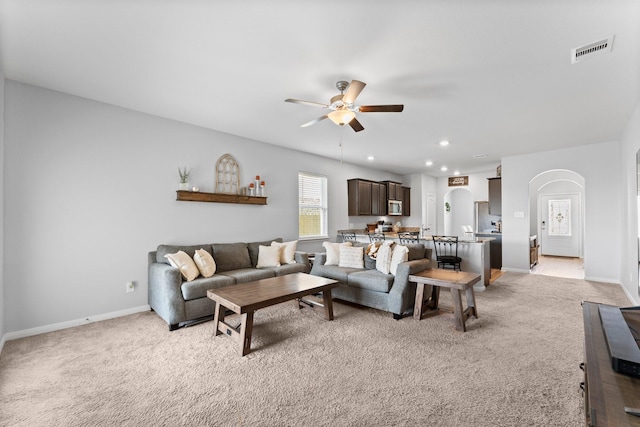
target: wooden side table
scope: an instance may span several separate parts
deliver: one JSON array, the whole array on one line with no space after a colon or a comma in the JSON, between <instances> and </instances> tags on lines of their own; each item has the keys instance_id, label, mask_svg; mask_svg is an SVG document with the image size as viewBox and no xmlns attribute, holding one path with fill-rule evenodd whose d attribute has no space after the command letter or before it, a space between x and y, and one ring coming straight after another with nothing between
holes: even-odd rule
<instances>
[{"instance_id":1,"label":"wooden side table","mask_svg":"<svg viewBox=\"0 0 640 427\"><path fill-rule=\"evenodd\" d=\"M465 332L466 330L465 322L471 316L478 318L473 285L480 281L481 276L475 273L438 269L428 269L409 276L409 281L416 283L416 297L414 309L414 319L420 320L439 313L438 307L440 287L445 287L451 290L454 309L455 326L457 330ZM424 293L425 285L432 285L432 294L426 299ZM462 309L462 293L465 292L467 303L467 309Z\"/></svg>"}]
</instances>

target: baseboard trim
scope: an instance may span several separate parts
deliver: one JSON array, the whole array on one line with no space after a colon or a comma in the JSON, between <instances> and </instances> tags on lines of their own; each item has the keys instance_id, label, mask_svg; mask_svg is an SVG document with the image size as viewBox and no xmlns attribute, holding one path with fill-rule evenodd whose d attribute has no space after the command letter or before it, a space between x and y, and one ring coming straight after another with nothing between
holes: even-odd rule
<instances>
[{"instance_id":1,"label":"baseboard trim","mask_svg":"<svg viewBox=\"0 0 640 427\"><path fill-rule=\"evenodd\" d=\"M1 355L4 345L6 341L6 335L4 335L0 340L0 355Z\"/></svg>"},{"instance_id":2,"label":"baseboard trim","mask_svg":"<svg viewBox=\"0 0 640 427\"><path fill-rule=\"evenodd\" d=\"M530 270L528 269L518 269L506 267L502 267L501 270L501 271L506 272L512 272L528 274L530 273Z\"/></svg>"},{"instance_id":3,"label":"baseboard trim","mask_svg":"<svg viewBox=\"0 0 640 427\"><path fill-rule=\"evenodd\" d=\"M57 323L19 331L7 333L2 339L0 347L0 354L3 346L6 341L32 336L55 331L74 327L84 325L91 323L129 315L150 310L151 309L149 305L145 305L123 310L117 311L64 322Z\"/></svg>"},{"instance_id":4,"label":"baseboard trim","mask_svg":"<svg viewBox=\"0 0 640 427\"><path fill-rule=\"evenodd\" d=\"M622 285L619 281L609 278L591 277L590 275L589 277L585 276L584 280L587 281L591 281L603 283L612 284L622 286Z\"/></svg>"}]
</instances>

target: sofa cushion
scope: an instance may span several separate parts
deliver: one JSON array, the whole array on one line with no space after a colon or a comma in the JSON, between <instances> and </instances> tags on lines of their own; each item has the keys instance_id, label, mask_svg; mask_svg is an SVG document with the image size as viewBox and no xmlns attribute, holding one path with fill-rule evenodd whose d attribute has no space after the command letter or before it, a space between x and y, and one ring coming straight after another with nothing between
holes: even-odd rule
<instances>
[{"instance_id":1,"label":"sofa cushion","mask_svg":"<svg viewBox=\"0 0 640 427\"><path fill-rule=\"evenodd\" d=\"M365 271L354 272L348 275L348 286L380 292L388 293L393 285L395 279L393 275L389 274L385 274L377 270L363 270Z\"/></svg>"},{"instance_id":2,"label":"sofa cushion","mask_svg":"<svg viewBox=\"0 0 640 427\"><path fill-rule=\"evenodd\" d=\"M406 244L405 246L409 249L408 256L408 261L410 261L419 259L423 259L425 256L425 248L423 244Z\"/></svg>"},{"instance_id":3,"label":"sofa cushion","mask_svg":"<svg viewBox=\"0 0 640 427\"><path fill-rule=\"evenodd\" d=\"M364 268L363 247L356 247L358 246L347 247L349 246L340 248L339 263L339 267L358 268Z\"/></svg>"},{"instance_id":4,"label":"sofa cushion","mask_svg":"<svg viewBox=\"0 0 640 427\"><path fill-rule=\"evenodd\" d=\"M231 277L238 283L243 283L274 277L276 276L275 269L273 268L258 269L252 268L247 268L243 269L240 269L222 272L221 274Z\"/></svg>"},{"instance_id":5,"label":"sofa cushion","mask_svg":"<svg viewBox=\"0 0 640 427\"><path fill-rule=\"evenodd\" d=\"M201 275L206 278L213 276L216 270L216 265L214 260L210 253L203 249L197 249L194 255L193 259Z\"/></svg>"},{"instance_id":6,"label":"sofa cushion","mask_svg":"<svg viewBox=\"0 0 640 427\"><path fill-rule=\"evenodd\" d=\"M408 248L403 245L395 245L392 254L390 266L390 274L396 275L397 268L400 263L407 261L408 257Z\"/></svg>"},{"instance_id":7,"label":"sofa cushion","mask_svg":"<svg viewBox=\"0 0 640 427\"><path fill-rule=\"evenodd\" d=\"M212 244L213 252L212 254L217 266L217 272L223 273L222 272L252 267L248 249L246 243L224 243L220 244Z\"/></svg>"},{"instance_id":8,"label":"sofa cushion","mask_svg":"<svg viewBox=\"0 0 640 427\"><path fill-rule=\"evenodd\" d=\"M279 267L272 268L277 276L281 276L300 272L303 273L307 273L308 268L306 264L300 263L295 263L291 264L284 264Z\"/></svg>"},{"instance_id":9,"label":"sofa cushion","mask_svg":"<svg viewBox=\"0 0 640 427\"><path fill-rule=\"evenodd\" d=\"M193 258L195 251L202 248L203 249L211 254L212 254L212 248L210 244L202 245L168 245L162 244L157 247L156 254L156 262L170 264L168 260L164 256L168 254L176 253L181 250L188 254L189 256Z\"/></svg>"},{"instance_id":10,"label":"sofa cushion","mask_svg":"<svg viewBox=\"0 0 640 427\"><path fill-rule=\"evenodd\" d=\"M278 267L281 265L280 260L283 247L279 246L267 246L259 245L259 253L256 268L274 267Z\"/></svg>"},{"instance_id":11,"label":"sofa cushion","mask_svg":"<svg viewBox=\"0 0 640 427\"><path fill-rule=\"evenodd\" d=\"M376 259L369 256L370 255L365 255L364 258L364 265L365 269L369 270L373 269L374 271L376 268Z\"/></svg>"},{"instance_id":12,"label":"sofa cushion","mask_svg":"<svg viewBox=\"0 0 640 427\"><path fill-rule=\"evenodd\" d=\"M175 253L165 255L171 266L179 269L182 275L187 281L191 281L199 276L199 271L196 265L190 256L184 251L181 250Z\"/></svg>"},{"instance_id":13,"label":"sofa cushion","mask_svg":"<svg viewBox=\"0 0 640 427\"><path fill-rule=\"evenodd\" d=\"M271 246L277 246L282 248L280 260L280 264L291 264L295 263L295 254L297 247L298 241L297 240L293 241L280 243L282 242L272 241Z\"/></svg>"},{"instance_id":14,"label":"sofa cushion","mask_svg":"<svg viewBox=\"0 0 640 427\"><path fill-rule=\"evenodd\" d=\"M232 277L216 274L208 278L201 277L189 282L183 282L181 286L181 290L183 297L186 301L199 298L206 297L207 293L207 290L235 284L235 281Z\"/></svg>"},{"instance_id":15,"label":"sofa cushion","mask_svg":"<svg viewBox=\"0 0 640 427\"><path fill-rule=\"evenodd\" d=\"M322 246L326 249L326 258L325 265L338 265L340 257L340 248L348 246L352 246L351 242L336 243L328 242L324 242Z\"/></svg>"},{"instance_id":16,"label":"sofa cushion","mask_svg":"<svg viewBox=\"0 0 640 427\"><path fill-rule=\"evenodd\" d=\"M344 284L348 284L347 277L348 275L355 272L364 271L363 269L350 268L344 267L339 267L336 265L314 265L313 274L319 276L339 281Z\"/></svg>"},{"instance_id":17,"label":"sofa cushion","mask_svg":"<svg viewBox=\"0 0 640 427\"><path fill-rule=\"evenodd\" d=\"M246 244L249 254L251 266L255 268L258 262L259 248L260 245L266 246L270 246L273 241L280 243L282 242L282 238L272 239L267 241L255 242L251 242Z\"/></svg>"},{"instance_id":18,"label":"sofa cushion","mask_svg":"<svg viewBox=\"0 0 640 427\"><path fill-rule=\"evenodd\" d=\"M377 252L376 263L376 269L381 272L385 274L389 274L390 270L392 250L390 244L384 244L380 246Z\"/></svg>"}]
</instances>

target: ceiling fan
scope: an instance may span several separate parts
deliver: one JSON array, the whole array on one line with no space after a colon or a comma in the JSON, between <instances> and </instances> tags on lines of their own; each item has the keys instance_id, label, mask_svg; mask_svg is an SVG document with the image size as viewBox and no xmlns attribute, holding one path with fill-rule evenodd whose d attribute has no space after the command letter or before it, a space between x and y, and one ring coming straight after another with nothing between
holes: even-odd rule
<instances>
[{"instance_id":1,"label":"ceiling fan","mask_svg":"<svg viewBox=\"0 0 640 427\"><path fill-rule=\"evenodd\" d=\"M336 86L341 93L335 96L330 99L330 104L325 104L288 98L285 102L295 103L313 106L333 110L322 116L301 125L301 127L307 127L328 118L336 124L342 126L347 123L356 133L365 129L356 118L356 112L403 112L404 105L380 105L358 106L354 105L355 100L367 84L357 80L352 80L351 83L344 81L337 81Z\"/></svg>"}]
</instances>

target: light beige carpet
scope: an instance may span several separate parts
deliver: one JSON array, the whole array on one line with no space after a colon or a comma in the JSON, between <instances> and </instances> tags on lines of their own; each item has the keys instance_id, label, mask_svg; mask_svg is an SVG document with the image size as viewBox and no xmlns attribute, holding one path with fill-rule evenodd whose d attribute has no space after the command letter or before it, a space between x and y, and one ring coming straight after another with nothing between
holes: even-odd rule
<instances>
[{"instance_id":1,"label":"light beige carpet","mask_svg":"<svg viewBox=\"0 0 640 427\"><path fill-rule=\"evenodd\" d=\"M256 312L252 353L242 359L229 336L212 337L212 321L171 332L155 313L143 313L32 337L7 342L0 358L0 426L435 426L583 426L582 399L580 391L583 332L581 301L588 300L625 306L630 304L618 286L567 279L508 273L476 296L480 319L469 321L467 333L455 332L451 313L419 321L407 318L395 322L388 313L335 302L335 321L324 321L318 309L297 310L291 302ZM443 291L441 307L450 306L450 295Z\"/></svg>"}]
</instances>

